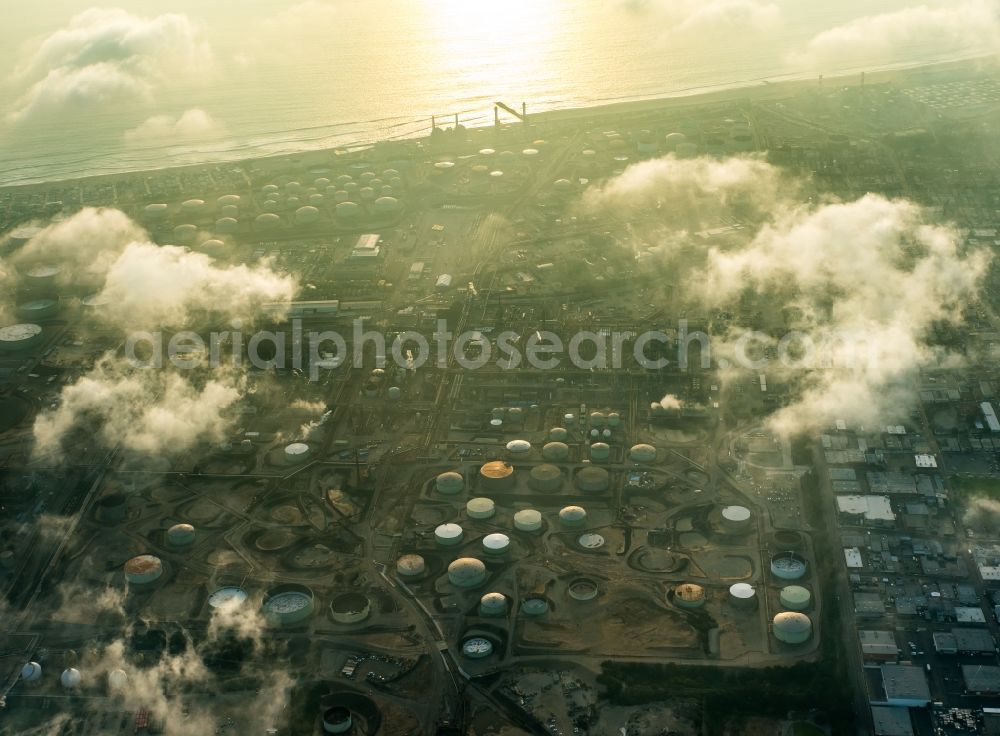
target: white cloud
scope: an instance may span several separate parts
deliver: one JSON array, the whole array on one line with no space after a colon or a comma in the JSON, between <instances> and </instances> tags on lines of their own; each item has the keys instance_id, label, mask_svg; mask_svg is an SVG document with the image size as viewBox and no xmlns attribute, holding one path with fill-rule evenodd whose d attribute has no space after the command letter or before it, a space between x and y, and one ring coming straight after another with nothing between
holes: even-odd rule
<instances>
[{"instance_id":1,"label":"white cloud","mask_svg":"<svg viewBox=\"0 0 1000 736\"><path fill-rule=\"evenodd\" d=\"M656 13L658 21L665 23L668 32L697 33L730 32L735 30L756 31L773 29L782 22L781 10L777 5L759 0L709 0L703 3L692 0L631 0L625 5L635 11Z\"/></svg>"},{"instance_id":2,"label":"white cloud","mask_svg":"<svg viewBox=\"0 0 1000 736\"><path fill-rule=\"evenodd\" d=\"M202 442L222 440L232 421L227 412L241 398L243 386L241 377L216 370L210 377L192 376L190 380L170 370L137 368L109 354L104 356L90 372L62 390L58 407L37 415L34 426L35 452L41 455L60 452L62 439L73 429L82 426L93 427L101 441L112 447L120 445L128 450L151 455L179 453Z\"/></svg>"},{"instance_id":3,"label":"white cloud","mask_svg":"<svg viewBox=\"0 0 1000 736\"><path fill-rule=\"evenodd\" d=\"M778 304L798 306L802 315L792 342L784 362L769 360L766 371L786 377L794 392L792 402L771 417L771 426L785 435L825 425L838 418L870 426L907 415L913 402L919 370L960 359L930 343L930 334L937 323L960 327L964 310L976 296L990 261L988 252L964 250L962 235L949 225L934 223L924 209L915 203L870 195L851 202L807 201L805 183L791 180L778 169L756 158L679 160L669 157L629 167L622 175L584 195L583 208L594 213L612 212L633 222L635 240L644 246L659 242L673 281L683 287L686 300L729 311L747 290L764 294ZM746 229L732 234L724 247L705 247L703 238L687 236L682 227L716 225L722 222L742 222ZM738 357L743 327L735 326L722 342L713 343L713 357ZM746 346L764 342L777 347L780 336L755 336ZM686 248L680 259L674 245Z\"/></svg>"},{"instance_id":4,"label":"white cloud","mask_svg":"<svg viewBox=\"0 0 1000 736\"><path fill-rule=\"evenodd\" d=\"M253 317L262 304L273 302L291 302L296 289L295 278L275 272L267 260L253 266L242 265L224 266L218 264L209 256L172 245L159 246L148 242L134 242L127 245L108 270L101 295L109 300L103 319L139 329L156 329L189 325L196 316L212 313L231 316Z\"/></svg>"},{"instance_id":5,"label":"white cloud","mask_svg":"<svg viewBox=\"0 0 1000 736\"><path fill-rule=\"evenodd\" d=\"M912 57L913 49L923 54L964 53L996 51L1000 48L1000 6L988 0L967 0L962 2L938 6L925 4L882 14L866 16L820 33L807 42L803 48L791 54L789 60L795 68L835 69L850 68L865 64L884 63L903 60L903 56Z\"/></svg>"},{"instance_id":6,"label":"white cloud","mask_svg":"<svg viewBox=\"0 0 1000 736\"><path fill-rule=\"evenodd\" d=\"M151 117L135 128L125 132L125 138L128 142L137 143L183 141L199 140L218 137L225 134L226 127L201 108L191 108L176 118L168 115L159 115Z\"/></svg>"},{"instance_id":7,"label":"white cloud","mask_svg":"<svg viewBox=\"0 0 1000 736\"><path fill-rule=\"evenodd\" d=\"M129 99L148 99L160 87L169 85L173 80L208 74L212 67L212 55L197 26L183 14L165 14L150 18L139 17L121 9L92 8L72 18L67 26L44 38L15 71L14 79L23 91L7 118L14 122L23 122L42 114Z\"/></svg>"}]
</instances>

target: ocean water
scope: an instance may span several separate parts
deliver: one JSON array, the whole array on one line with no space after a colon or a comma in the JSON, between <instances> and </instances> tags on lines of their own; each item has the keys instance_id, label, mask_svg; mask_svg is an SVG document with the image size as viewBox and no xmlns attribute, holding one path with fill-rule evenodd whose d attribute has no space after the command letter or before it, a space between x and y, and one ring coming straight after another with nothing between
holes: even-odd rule
<instances>
[{"instance_id":1,"label":"ocean water","mask_svg":"<svg viewBox=\"0 0 1000 736\"><path fill-rule=\"evenodd\" d=\"M149 82L146 95L93 93L82 86L47 108L15 123L10 116L23 107L29 88L47 69L27 75L22 71L41 43L90 5L78 0L46 0L41 10L22 6L0 30L0 110L0 184L21 183L218 160L230 160L426 133L431 115L459 116L467 126L489 123L495 99L517 106L526 101L529 112L656 97L847 71L931 62L981 53L980 38L930 32L926 18L886 43L864 39L868 21L839 40L846 53L816 52L810 41L825 32L868 16L905 11L912 3L905 0L772 0L404 0L210 1L177 0L168 11L159 0L122 1L121 8L145 20L169 12L185 16L196 28L205 64L179 72L169 59L111 59ZM130 135L144 121L159 114L175 118L193 107L208 113L215 126L196 134Z\"/></svg>"}]
</instances>

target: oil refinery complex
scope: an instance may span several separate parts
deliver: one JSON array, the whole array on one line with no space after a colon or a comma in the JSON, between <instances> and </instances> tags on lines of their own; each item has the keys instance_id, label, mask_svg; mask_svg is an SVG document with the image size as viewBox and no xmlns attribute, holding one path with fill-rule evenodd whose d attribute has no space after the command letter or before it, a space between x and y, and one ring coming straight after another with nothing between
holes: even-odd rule
<instances>
[{"instance_id":1,"label":"oil refinery complex","mask_svg":"<svg viewBox=\"0 0 1000 736\"><path fill-rule=\"evenodd\" d=\"M776 367L734 374L721 359L677 361L678 326L723 336L733 324L775 334L789 310L746 294L733 312L691 304L674 276L652 272L653 243L635 251L622 247L662 205L625 193L597 213L580 207L592 192L643 160L721 160L750 153L810 178L811 194L849 199L877 191L938 206L982 242L997 242L995 175L985 204L955 176L948 191L921 190L924 170L980 171L958 145L946 160L931 160L917 141L945 112L914 95L927 84L911 81L647 105L628 111L531 118L483 129L438 128L424 139L266 159L0 190L4 258L18 273L0 328L0 581L6 599L0 732L81 734L150 733L350 734L653 733L654 706L604 700L610 667L677 666L736 678L837 662L862 734L940 733L948 719L984 728L1000 686L995 645L1000 604L1000 544L995 527L974 531L958 488L997 477L996 368L971 358L959 372L920 375L920 400L902 426L837 423L793 442L767 424L803 387ZM242 323L264 331L337 331L354 361L324 350L293 362L291 342L275 349L273 368L245 367L210 433L199 426L207 400L164 389L181 406L132 411L113 435L104 393L60 424L99 364L125 351L121 304L82 266L32 247L87 206L119 209L156 244L249 273L261 263L298 284L293 302L251 301ZM523 351L539 334L621 336L628 356L640 335L655 330L667 339L643 354L664 359L655 369L627 361L620 367L463 365L496 350L504 330ZM391 341L402 335L432 337L441 320L473 338L438 361L392 360ZM741 220L702 222L706 199L685 199L685 238L723 251L740 236ZM675 733L702 733L697 696L673 693ZM233 328L233 314L212 305L183 327L201 333ZM389 348L355 339L358 324L389 337ZM215 380L196 349L198 391ZM996 327L983 323L973 333L995 347ZM55 427L62 433L41 451L39 432Z\"/></svg>"}]
</instances>

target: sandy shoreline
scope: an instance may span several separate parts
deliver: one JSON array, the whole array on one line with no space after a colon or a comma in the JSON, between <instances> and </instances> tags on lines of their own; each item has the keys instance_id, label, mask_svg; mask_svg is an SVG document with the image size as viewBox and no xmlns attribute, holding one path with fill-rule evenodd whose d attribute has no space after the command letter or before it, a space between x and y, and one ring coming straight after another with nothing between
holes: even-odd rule
<instances>
[{"instance_id":1,"label":"sandy shoreline","mask_svg":"<svg viewBox=\"0 0 1000 736\"><path fill-rule=\"evenodd\" d=\"M832 88L861 85L862 71L806 79L787 79L772 82L765 80L743 84L722 85L716 90L707 91L703 88L648 99L614 102L593 106L567 108L534 113L529 112L529 121L539 125L564 124L579 125L589 120L600 120L615 116L622 117L639 116L656 112L730 104L743 100L772 100L789 98L810 89ZM254 162L278 162L304 156L323 157L336 150L358 151L370 148L372 144L347 144L324 148L304 148L300 151L253 157L211 160L192 164L106 173L20 184L0 185L0 190L43 190L57 183L61 185L91 182L170 171L188 171L228 164L236 166ZM864 73L864 83L870 85L905 82L934 83L981 71L986 64L996 68L997 56L989 55L958 60L910 65ZM413 143L426 139L427 135L396 139L395 143ZM491 129L491 125L476 129L481 131Z\"/></svg>"}]
</instances>

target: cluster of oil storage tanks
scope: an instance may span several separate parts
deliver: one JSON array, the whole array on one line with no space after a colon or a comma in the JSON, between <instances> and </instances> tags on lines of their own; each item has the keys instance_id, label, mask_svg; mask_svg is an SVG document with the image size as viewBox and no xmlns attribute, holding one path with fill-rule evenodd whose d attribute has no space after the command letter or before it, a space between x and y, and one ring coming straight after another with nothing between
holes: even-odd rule
<instances>
[{"instance_id":1,"label":"cluster of oil storage tanks","mask_svg":"<svg viewBox=\"0 0 1000 736\"><path fill-rule=\"evenodd\" d=\"M76 667L70 666L63 669L59 677L59 683L63 690L69 694L78 693L88 686L93 684L86 681L83 672ZM105 692L112 696L119 696L128 690L129 677L125 670L117 667L108 671L105 677ZM19 680L25 687L30 689L40 687L44 682L42 665L35 661L30 661L21 668Z\"/></svg>"},{"instance_id":2,"label":"cluster of oil storage tanks","mask_svg":"<svg viewBox=\"0 0 1000 736\"><path fill-rule=\"evenodd\" d=\"M290 213L291 225L308 227L321 221L325 212L331 212L335 221L342 224L351 224L366 218L385 220L398 216L403 210L403 204L399 197L404 185L401 173L395 169L386 169L380 175L367 168L356 175L342 174L334 180L324 176L316 178L310 186L291 180L283 185L269 184L262 188L264 213L258 216L255 223L260 229L275 229L285 222L278 213L285 212Z\"/></svg>"}]
</instances>

